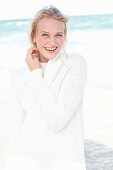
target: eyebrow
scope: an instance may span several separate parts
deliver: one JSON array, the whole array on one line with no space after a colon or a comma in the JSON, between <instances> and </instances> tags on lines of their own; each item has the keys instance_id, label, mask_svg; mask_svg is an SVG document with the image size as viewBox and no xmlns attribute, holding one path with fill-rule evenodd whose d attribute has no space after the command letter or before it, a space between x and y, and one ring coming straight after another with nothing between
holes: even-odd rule
<instances>
[{"instance_id":1,"label":"eyebrow","mask_svg":"<svg viewBox=\"0 0 113 170\"><path fill-rule=\"evenodd\" d=\"M48 33L49 35L49 32L43 31L39 32L42 33ZM56 32L62 34L65 32Z\"/></svg>"}]
</instances>

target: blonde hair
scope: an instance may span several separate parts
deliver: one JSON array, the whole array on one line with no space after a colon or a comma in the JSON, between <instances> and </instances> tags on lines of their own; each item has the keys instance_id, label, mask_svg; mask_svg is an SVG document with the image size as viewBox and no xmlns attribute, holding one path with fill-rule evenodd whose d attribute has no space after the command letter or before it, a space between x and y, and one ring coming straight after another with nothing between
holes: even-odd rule
<instances>
[{"instance_id":1,"label":"blonde hair","mask_svg":"<svg viewBox=\"0 0 113 170\"><path fill-rule=\"evenodd\" d=\"M31 45L34 45L32 46L36 47L36 45L33 41L34 37L35 38L37 30L37 25L41 19L46 18L52 18L60 21L64 23L65 24L65 28L64 33L66 37L67 31L67 27L68 17L64 15L60 12L60 10L53 6L48 6L50 7L45 7L38 12L36 14L34 18L31 23L29 33L29 38Z\"/></svg>"}]
</instances>

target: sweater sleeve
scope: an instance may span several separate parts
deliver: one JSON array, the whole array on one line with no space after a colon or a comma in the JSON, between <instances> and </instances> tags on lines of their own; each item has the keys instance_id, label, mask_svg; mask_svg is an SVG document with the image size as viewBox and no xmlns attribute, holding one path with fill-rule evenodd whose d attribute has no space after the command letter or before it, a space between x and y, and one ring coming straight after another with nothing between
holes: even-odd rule
<instances>
[{"instance_id":1,"label":"sweater sleeve","mask_svg":"<svg viewBox=\"0 0 113 170\"><path fill-rule=\"evenodd\" d=\"M76 64L76 66L72 65L72 66L64 78L61 85L59 95L57 99L55 97L52 93L51 89L48 87L45 81L42 76L42 73L40 68L33 71L29 73L28 78L27 76L28 85L31 91L34 95L35 101L36 99L37 104L41 109L44 115L49 129L55 132L56 132L64 128L73 117L77 110L82 99L83 95L83 93L86 81L86 75L87 71L86 62L84 59L80 59Z\"/></svg>"},{"instance_id":2,"label":"sweater sleeve","mask_svg":"<svg viewBox=\"0 0 113 170\"><path fill-rule=\"evenodd\" d=\"M23 124L23 120L24 120L25 113L24 113L20 103L19 102L18 98L17 97L17 88L18 90L17 84L15 78L15 77L13 74L10 79L9 96L8 95L7 107L6 105L7 109L7 117L5 119L5 124L4 139L5 149L6 153L5 151L6 155L8 151L13 148L12 141L15 141L16 137L17 136L22 124Z\"/></svg>"},{"instance_id":3,"label":"sweater sleeve","mask_svg":"<svg viewBox=\"0 0 113 170\"><path fill-rule=\"evenodd\" d=\"M10 90L9 103L10 107L9 109L11 116L12 128L15 129L20 127L24 120L25 114L25 113L22 107L20 102L19 101L17 94L18 90L18 85L16 80L15 75L12 75L11 79L10 80Z\"/></svg>"}]
</instances>

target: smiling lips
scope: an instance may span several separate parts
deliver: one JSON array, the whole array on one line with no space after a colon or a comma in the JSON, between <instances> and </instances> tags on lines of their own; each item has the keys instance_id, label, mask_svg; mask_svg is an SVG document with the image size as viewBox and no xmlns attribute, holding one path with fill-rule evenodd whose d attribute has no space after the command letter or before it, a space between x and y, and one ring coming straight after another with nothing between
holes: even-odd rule
<instances>
[{"instance_id":1,"label":"smiling lips","mask_svg":"<svg viewBox=\"0 0 113 170\"><path fill-rule=\"evenodd\" d=\"M57 47L52 48L44 47L45 48L47 52L52 53L56 51Z\"/></svg>"}]
</instances>

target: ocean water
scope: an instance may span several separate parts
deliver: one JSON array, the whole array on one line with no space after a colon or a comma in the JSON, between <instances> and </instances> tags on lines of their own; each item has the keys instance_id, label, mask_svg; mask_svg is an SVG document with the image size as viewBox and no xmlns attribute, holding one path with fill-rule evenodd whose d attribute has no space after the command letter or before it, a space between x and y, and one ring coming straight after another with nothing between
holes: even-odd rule
<instances>
[{"instance_id":1,"label":"ocean water","mask_svg":"<svg viewBox=\"0 0 113 170\"><path fill-rule=\"evenodd\" d=\"M82 55L86 58L88 67L88 82L89 86L103 86L109 88L113 88L113 80L112 75L113 69L112 65L113 61L113 52L112 48L113 40L113 14L108 14L104 15L98 15L76 16L71 16L68 23L68 32L66 50L71 53L78 53ZM0 54L1 52L0 59L0 76L1 76L3 80L0 86L2 88L7 88L8 86L9 85L5 85L8 79L6 78L11 75L9 74L11 73L20 67L25 65L25 58L26 52L27 50L30 46L28 38L28 31L31 19L20 19L16 20L4 20L0 21Z\"/></svg>"}]
</instances>

